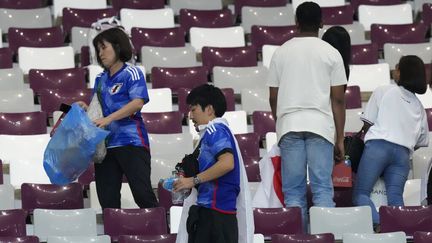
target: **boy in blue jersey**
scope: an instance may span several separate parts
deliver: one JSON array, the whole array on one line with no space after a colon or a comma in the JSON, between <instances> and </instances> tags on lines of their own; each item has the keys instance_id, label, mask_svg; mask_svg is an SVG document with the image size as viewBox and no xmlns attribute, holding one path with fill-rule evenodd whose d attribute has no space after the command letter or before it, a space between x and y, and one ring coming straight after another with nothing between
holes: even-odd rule
<instances>
[{"instance_id":1,"label":"boy in blue jersey","mask_svg":"<svg viewBox=\"0 0 432 243\"><path fill-rule=\"evenodd\" d=\"M236 215L236 203L240 190L240 179L239 156L241 156L237 149L235 139L231 132L225 119L221 118L226 110L226 103L224 95L219 88L206 84L193 89L186 99L190 109L190 117L196 128L201 133L200 152L198 159L199 165L199 172L195 177L181 178L174 183L174 190L177 191L198 186L197 207L189 209L188 225L193 224L193 230L188 229L189 237L188 242L231 243L238 242L238 227Z\"/></svg>"},{"instance_id":2,"label":"boy in blue jersey","mask_svg":"<svg viewBox=\"0 0 432 243\"><path fill-rule=\"evenodd\" d=\"M150 156L148 135L140 113L142 106L149 101L144 74L140 69L126 64L132 57L132 47L126 33L118 28L112 28L99 33L93 41L96 52L98 63L106 70L97 76L95 83L94 92L98 94L104 117L93 121L98 126L106 129L111 132L106 141L107 153L102 163L95 165L95 176L98 198L102 208L120 208L120 192L123 174L126 175L135 201L140 208L156 207L158 203L152 189L150 179ZM82 107L87 108L86 103L78 102Z\"/></svg>"}]
</instances>

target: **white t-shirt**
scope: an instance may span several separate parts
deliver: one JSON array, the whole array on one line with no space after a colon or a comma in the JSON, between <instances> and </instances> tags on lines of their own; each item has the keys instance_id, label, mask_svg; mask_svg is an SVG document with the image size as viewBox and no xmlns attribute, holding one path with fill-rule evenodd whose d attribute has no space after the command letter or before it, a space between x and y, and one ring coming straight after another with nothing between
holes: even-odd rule
<instances>
[{"instance_id":1,"label":"white t-shirt","mask_svg":"<svg viewBox=\"0 0 432 243\"><path fill-rule=\"evenodd\" d=\"M331 106L330 93L331 86L345 85L347 81L342 58L339 52L329 44L316 37L297 37L288 41L275 51L271 61L267 84L270 87L278 87L276 132L278 136L278 140L285 134L292 131L299 132L311 132L320 135L330 142L334 144L335 134L335 128Z\"/></svg>"},{"instance_id":2,"label":"white t-shirt","mask_svg":"<svg viewBox=\"0 0 432 243\"><path fill-rule=\"evenodd\" d=\"M409 148L411 152L417 147L423 147L428 146L429 140L429 131L426 113L421 103L415 94L400 86L392 85L387 85L376 88L371 96L361 119L373 125L370 128L365 136L365 141L376 139L381 139Z\"/></svg>"}]
</instances>

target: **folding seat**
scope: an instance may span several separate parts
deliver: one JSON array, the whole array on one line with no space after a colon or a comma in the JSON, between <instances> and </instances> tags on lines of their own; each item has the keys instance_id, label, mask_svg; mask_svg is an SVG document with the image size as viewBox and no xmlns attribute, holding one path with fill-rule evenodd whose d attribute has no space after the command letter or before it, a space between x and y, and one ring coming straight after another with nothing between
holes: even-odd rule
<instances>
[{"instance_id":1,"label":"folding seat","mask_svg":"<svg viewBox=\"0 0 432 243\"><path fill-rule=\"evenodd\" d=\"M0 237L0 243L39 243L39 241L38 237L34 236L22 236L20 237Z\"/></svg>"},{"instance_id":2,"label":"folding seat","mask_svg":"<svg viewBox=\"0 0 432 243\"><path fill-rule=\"evenodd\" d=\"M395 69L395 67L401 57L407 55L415 55L421 58L424 63L432 63L432 43L426 42L428 43L399 44L389 44L391 43L384 44L384 61L390 65L391 70Z\"/></svg>"},{"instance_id":3,"label":"folding seat","mask_svg":"<svg viewBox=\"0 0 432 243\"><path fill-rule=\"evenodd\" d=\"M280 45L284 44L284 43L297 35L297 28L295 25L285 26L262 26L256 25L251 27L251 32L250 37L251 41L251 45L255 47L259 51L261 51L263 45Z\"/></svg>"},{"instance_id":4,"label":"folding seat","mask_svg":"<svg viewBox=\"0 0 432 243\"><path fill-rule=\"evenodd\" d=\"M301 209L297 207L289 207L287 208L254 208L253 212L254 214L255 229L255 233L260 233L264 235L265 239L270 239L271 235L276 234L303 234L302 223Z\"/></svg>"},{"instance_id":5,"label":"folding seat","mask_svg":"<svg viewBox=\"0 0 432 243\"><path fill-rule=\"evenodd\" d=\"M275 132L267 132L265 136L266 146L266 151L269 152L273 146L273 145L277 144L277 136Z\"/></svg>"},{"instance_id":6,"label":"folding seat","mask_svg":"<svg viewBox=\"0 0 432 243\"><path fill-rule=\"evenodd\" d=\"M328 233L334 234L336 240L342 239L342 233L373 233L372 222L372 215L371 210L369 206L350 207L332 208L318 207L312 206L309 211L310 217L310 228L311 234ZM342 224L339 222L345 222Z\"/></svg>"},{"instance_id":7,"label":"folding seat","mask_svg":"<svg viewBox=\"0 0 432 243\"><path fill-rule=\"evenodd\" d=\"M223 116L223 118L227 119L229 125L231 130L234 134L241 134L248 133L247 120L247 115L245 111L241 110L237 111L227 111Z\"/></svg>"},{"instance_id":8,"label":"folding seat","mask_svg":"<svg viewBox=\"0 0 432 243\"><path fill-rule=\"evenodd\" d=\"M371 233L349 233L343 234L343 242L346 243L406 243L406 236L404 232L393 232L391 233L381 233L377 234Z\"/></svg>"},{"instance_id":9,"label":"folding seat","mask_svg":"<svg viewBox=\"0 0 432 243\"><path fill-rule=\"evenodd\" d=\"M150 145L152 158L172 159L178 162L183 158L185 154L189 154L193 152L193 143L191 135L187 133L177 133L175 134L149 134ZM171 171L173 171L175 163L172 170L168 171L168 177L170 176ZM159 178L164 178L163 176Z\"/></svg>"},{"instance_id":10,"label":"folding seat","mask_svg":"<svg viewBox=\"0 0 432 243\"><path fill-rule=\"evenodd\" d=\"M343 6L324 7L320 8L322 9L322 20L323 24L330 25L342 25L353 24L353 20L354 10L351 5L341 5Z\"/></svg>"},{"instance_id":11,"label":"folding seat","mask_svg":"<svg viewBox=\"0 0 432 243\"><path fill-rule=\"evenodd\" d=\"M253 25L270 26L280 26L295 25L295 20L293 8L290 4L282 7L256 7L246 6L242 7L241 14L241 24L246 34L251 33L251 28Z\"/></svg>"},{"instance_id":12,"label":"folding seat","mask_svg":"<svg viewBox=\"0 0 432 243\"><path fill-rule=\"evenodd\" d=\"M207 68L211 72L215 66L230 67L248 67L257 66L258 62L257 63L256 50L253 46L237 47L206 47L208 46L202 48L202 58L203 66Z\"/></svg>"},{"instance_id":13,"label":"folding seat","mask_svg":"<svg viewBox=\"0 0 432 243\"><path fill-rule=\"evenodd\" d=\"M417 232L414 232L413 240L414 238L414 243L427 243L431 242L432 238L432 232L416 231Z\"/></svg>"},{"instance_id":14,"label":"folding seat","mask_svg":"<svg viewBox=\"0 0 432 243\"><path fill-rule=\"evenodd\" d=\"M7 30L11 27L22 28L47 28L53 26L52 22L52 18L51 11L49 7L42 7L44 8L26 9L0 9L0 29Z\"/></svg>"},{"instance_id":15,"label":"folding seat","mask_svg":"<svg viewBox=\"0 0 432 243\"><path fill-rule=\"evenodd\" d=\"M281 47L279 46L281 45L263 45L262 50L262 63L264 67L269 68L270 68L270 65L272 57L277 48Z\"/></svg>"},{"instance_id":16,"label":"folding seat","mask_svg":"<svg viewBox=\"0 0 432 243\"><path fill-rule=\"evenodd\" d=\"M216 87L223 88L232 88L236 94L240 94L243 89L261 89L265 88L268 89L266 86L266 82L268 74L268 68L261 66L239 67L231 67L221 66L224 64L218 62L213 65L213 82ZM211 55L216 52L210 52ZM244 56L245 61L248 59ZM249 63L250 66L254 63ZM251 56L254 55L252 51ZM214 58L219 57L215 55Z\"/></svg>"},{"instance_id":17,"label":"folding seat","mask_svg":"<svg viewBox=\"0 0 432 243\"><path fill-rule=\"evenodd\" d=\"M7 210L14 209L14 189L11 185L7 184L1 184L3 183L2 181L1 179L0 183L0 210ZM2 180L3 174L2 176L2 174L0 176ZM1 170L0 173L1 173L3 172ZM0 165L1 167L1 162Z\"/></svg>"},{"instance_id":18,"label":"folding seat","mask_svg":"<svg viewBox=\"0 0 432 243\"><path fill-rule=\"evenodd\" d=\"M174 234L163 234L159 235L120 235L118 239L118 243L175 243L176 241L176 235Z\"/></svg>"},{"instance_id":19,"label":"folding seat","mask_svg":"<svg viewBox=\"0 0 432 243\"><path fill-rule=\"evenodd\" d=\"M11 161L9 167L10 183L15 189L19 189L23 183L32 183L47 184L51 183L44 169L42 164L43 160L37 160L34 158L30 158L26 159L19 159ZM21 154L23 149L21 148Z\"/></svg>"},{"instance_id":20,"label":"folding seat","mask_svg":"<svg viewBox=\"0 0 432 243\"><path fill-rule=\"evenodd\" d=\"M32 112L38 110L34 105L34 100L33 91L30 89L24 89L22 90L16 90L0 91L0 97L2 97L0 100L0 112L5 112L9 113L16 112Z\"/></svg>"},{"instance_id":21,"label":"folding seat","mask_svg":"<svg viewBox=\"0 0 432 243\"><path fill-rule=\"evenodd\" d=\"M360 88L361 87L353 85L355 86L347 86L347 88L345 92L345 95L346 109L357 109L362 107L361 100L361 95Z\"/></svg>"},{"instance_id":22,"label":"folding seat","mask_svg":"<svg viewBox=\"0 0 432 243\"><path fill-rule=\"evenodd\" d=\"M51 69L53 70L45 69L33 69L29 70L29 74L28 79L29 79L30 87L36 94L40 94L42 90L59 90L64 92L78 90L87 89L86 78L86 70L83 68L69 68L67 69Z\"/></svg>"},{"instance_id":23,"label":"folding seat","mask_svg":"<svg viewBox=\"0 0 432 243\"><path fill-rule=\"evenodd\" d=\"M78 8L66 7L62 9L62 25L64 33L68 35L70 34L73 27L81 27L90 28L92 24L98 20L103 18L107 18L118 15L118 10L111 8L90 9L84 8Z\"/></svg>"},{"instance_id":24,"label":"folding seat","mask_svg":"<svg viewBox=\"0 0 432 243\"><path fill-rule=\"evenodd\" d=\"M179 226L180 224L183 207L181 206L171 206L169 210L170 233L173 234L177 234L178 232Z\"/></svg>"},{"instance_id":25,"label":"folding seat","mask_svg":"<svg viewBox=\"0 0 432 243\"><path fill-rule=\"evenodd\" d=\"M182 9L203 10L220 10L223 8L223 4L221 0L203 0L199 1L191 0L171 0L169 1L169 5L173 10L175 15L179 15L180 10Z\"/></svg>"},{"instance_id":26,"label":"folding seat","mask_svg":"<svg viewBox=\"0 0 432 243\"><path fill-rule=\"evenodd\" d=\"M345 28L348 32L350 36L351 40L351 45L364 44L370 43L370 41L365 39L365 29L361 23L360 25L360 23L356 21L351 24L344 25L340 25ZM321 38L324 32L331 27L333 26L331 25L324 25L319 31L319 37Z\"/></svg>"},{"instance_id":27,"label":"folding seat","mask_svg":"<svg viewBox=\"0 0 432 243\"><path fill-rule=\"evenodd\" d=\"M412 7L408 2L403 4L391 5L380 6L368 5L360 5L358 9L358 17L359 21L364 27L366 31L371 31L371 24L412 24L413 20Z\"/></svg>"},{"instance_id":28,"label":"folding seat","mask_svg":"<svg viewBox=\"0 0 432 243\"><path fill-rule=\"evenodd\" d=\"M141 50L142 46L172 47L185 47L185 34L183 29L179 27L165 28L139 28L133 27L131 30L131 40L136 51Z\"/></svg>"},{"instance_id":29,"label":"folding seat","mask_svg":"<svg viewBox=\"0 0 432 243\"><path fill-rule=\"evenodd\" d=\"M111 1L113 9L117 10L118 11L123 8L136 9L159 9L164 8L165 4L165 0L143 0L139 1L133 0L113 0Z\"/></svg>"},{"instance_id":30,"label":"folding seat","mask_svg":"<svg viewBox=\"0 0 432 243\"><path fill-rule=\"evenodd\" d=\"M111 238L107 235L101 235L97 236L51 236L47 238L47 243L81 243L85 242L100 243L111 243Z\"/></svg>"},{"instance_id":31,"label":"folding seat","mask_svg":"<svg viewBox=\"0 0 432 243\"><path fill-rule=\"evenodd\" d=\"M7 47L2 47L4 48L0 48L0 69L11 69L13 66L13 54L11 50Z\"/></svg>"},{"instance_id":32,"label":"folding seat","mask_svg":"<svg viewBox=\"0 0 432 243\"><path fill-rule=\"evenodd\" d=\"M421 102L423 106L425 109L430 108L432 108L432 93L430 89L427 89L425 94L419 95L417 93L417 96Z\"/></svg>"},{"instance_id":33,"label":"folding seat","mask_svg":"<svg viewBox=\"0 0 432 243\"><path fill-rule=\"evenodd\" d=\"M89 188L90 183L93 181L95 181L95 174L94 163L90 163L89 167L77 178L77 182L80 183L84 190L88 190Z\"/></svg>"},{"instance_id":34,"label":"folding seat","mask_svg":"<svg viewBox=\"0 0 432 243\"><path fill-rule=\"evenodd\" d=\"M176 110L171 112L149 112L141 113L141 115L145 124L146 130L147 128L148 133L157 134L182 133L182 114Z\"/></svg>"},{"instance_id":35,"label":"folding seat","mask_svg":"<svg viewBox=\"0 0 432 243\"><path fill-rule=\"evenodd\" d=\"M41 134L39 135L0 135L0 158L3 164L9 164L14 163L19 160L33 160L37 161L42 162L45 149L50 139L49 134ZM19 187L22 185L20 183ZM42 167L40 163L40 167ZM22 152L25 151L25 153Z\"/></svg>"},{"instance_id":36,"label":"folding seat","mask_svg":"<svg viewBox=\"0 0 432 243\"><path fill-rule=\"evenodd\" d=\"M152 88L170 88L173 93L177 93L178 89L183 88L192 89L208 82L208 71L205 67L201 66L197 66L195 67L175 68L171 68L153 67L151 71L151 76Z\"/></svg>"},{"instance_id":37,"label":"folding seat","mask_svg":"<svg viewBox=\"0 0 432 243\"><path fill-rule=\"evenodd\" d=\"M0 134L15 135L22 135L47 134L47 116L45 112L34 111L36 112L9 113L0 113Z\"/></svg>"},{"instance_id":38,"label":"folding seat","mask_svg":"<svg viewBox=\"0 0 432 243\"><path fill-rule=\"evenodd\" d=\"M375 43L372 43L368 44L351 45L351 64L377 64L378 62L379 56L378 47Z\"/></svg>"},{"instance_id":39,"label":"folding seat","mask_svg":"<svg viewBox=\"0 0 432 243\"><path fill-rule=\"evenodd\" d=\"M128 9L124 8L120 10L120 17L122 24L126 31L130 31L132 27L147 28L171 28L175 27L174 22L174 16L172 8L154 9Z\"/></svg>"},{"instance_id":40,"label":"folding seat","mask_svg":"<svg viewBox=\"0 0 432 243\"><path fill-rule=\"evenodd\" d=\"M146 68L146 72L150 73L153 67L193 67L198 65L196 58L196 53L193 47L189 46L181 47L153 47L145 46L141 48L141 57L142 65Z\"/></svg>"},{"instance_id":41,"label":"folding seat","mask_svg":"<svg viewBox=\"0 0 432 243\"><path fill-rule=\"evenodd\" d=\"M275 132L275 121L271 112L265 111L254 111L252 114L252 119L253 131L259 135L261 139L265 138L266 133L271 132Z\"/></svg>"},{"instance_id":42,"label":"folding seat","mask_svg":"<svg viewBox=\"0 0 432 243\"><path fill-rule=\"evenodd\" d=\"M259 164L260 156L254 157L243 156L243 161L245 168L248 180L248 182L254 182L258 183L261 182L261 178Z\"/></svg>"},{"instance_id":43,"label":"folding seat","mask_svg":"<svg viewBox=\"0 0 432 243\"><path fill-rule=\"evenodd\" d=\"M60 69L73 68L75 67L74 56L74 52L72 47L68 46L62 47L45 47L47 48L39 47L20 47L18 50L18 63L24 74L28 74L30 69Z\"/></svg>"},{"instance_id":44,"label":"folding seat","mask_svg":"<svg viewBox=\"0 0 432 243\"><path fill-rule=\"evenodd\" d=\"M256 157L254 158L259 157L259 135L255 133L251 132L253 133L236 134L235 136L239 146L241 153L243 157L252 157L250 158Z\"/></svg>"},{"instance_id":45,"label":"folding seat","mask_svg":"<svg viewBox=\"0 0 432 243\"><path fill-rule=\"evenodd\" d=\"M64 40L63 33L60 27L58 25L57 27L41 28L9 28L8 33L8 37L9 47L15 55L17 53L19 47L60 47L64 45Z\"/></svg>"},{"instance_id":46,"label":"folding seat","mask_svg":"<svg viewBox=\"0 0 432 243\"><path fill-rule=\"evenodd\" d=\"M108 7L107 4L106 0L94 0L90 1L84 0L76 0L72 1L68 0L53 0L53 16L55 21L58 17L62 17L63 11L64 8L68 8L87 9L104 9Z\"/></svg>"},{"instance_id":47,"label":"folding seat","mask_svg":"<svg viewBox=\"0 0 432 243\"><path fill-rule=\"evenodd\" d=\"M49 236L97 236L96 225L96 214L94 210L90 208L86 208L84 209L68 209L58 210L40 209L36 209L33 211L34 233L41 241L46 241Z\"/></svg>"},{"instance_id":48,"label":"folding seat","mask_svg":"<svg viewBox=\"0 0 432 243\"><path fill-rule=\"evenodd\" d=\"M361 5L373 5L377 6L388 5L395 5L403 3L403 1L399 0L351 0L351 4L356 12L360 4Z\"/></svg>"},{"instance_id":49,"label":"folding seat","mask_svg":"<svg viewBox=\"0 0 432 243\"><path fill-rule=\"evenodd\" d=\"M270 0L266 1L258 0L234 0L235 12L236 15L240 15L242 10L242 6L263 7L279 7L286 6L288 2L287 0Z\"/></svg>"},{"instance_id":50,"label":"folding seat","mask_svg":"<svg viewBox=\"0 0 432 243\"><path fill-rule=\"evenodd\" d=\"M4 0L0 2L0 8L15 9L32 9L39 8L43 7L44 3L42 0Z\"/></svg>"},{"instance_id":51,"label":"folding seat","mask_svg":"<svg viewBox=\"0 0 432 243\"><path fill-rule=\"evenodd\" d=\"M426 190L422 191L422 183L426 183L421 181L423 180L421 179L410 179L406 181L404 188L403 196L404 206L421 206L423 200L425 200L427 196L426 194ZM429 168L425 169L428 170Z\"/></svg>"},{"instance_id":52,"label":"folding seat","mask_svg":"<svg viewBox=\"0 0 432 243\"><path fill-rule=\"evenodd\" d=\"M189 33L191 46L194 48L197 53L200 53L203 47L239 47L244 47L246 43L245 42L244 29L240 26L233 26L235 27L215 28L211 28L191 27ZM220 38L222 36L225 38Z\"/></svg>"},{"instance_id":53,"label":"folding seat","mask_svg":"<svg viewBox=\"0 0 432 243\"><path fill-rule=\"evenodd\" d=\"M144 105L141 110L142 114L144 112L169 112L173 111L172 102L172 93L170 88L159 88L157 89L148 89L149 101L149 102Z\"/></svg>"},{"instance_id":54,"label":"folding seat","mask_svg":"<svg viewBox=\"0 0 432 243\"><path fill-rule=\"evenodd\" d=\"M345 5L345 1L343 0L316 0L313 2L315 2L321 7L331 7ZM307 1L308 0L292 0L292 3L294 11L295 11L300 4Z\"/></svg>"},{"instance_id":55,"label":"folding seat","mask_svg":"<svg viewBox=\"0 0 432 243\"><path fill-rule=\"evenodd\" d=\"M199 10L185 9L181 9L179 17L179 24L187 33L191 27L216 28L229 27L234 25L234 17L229 9L213 10Z\"/></svg>"},{"instance_id":56,"label":"folding seat","mask_svg":"<svg viewBox=\"0 0 432 243\"><path fill-rule=\"evenodd\" d=\"M154 208L138 209L115 209L107 208L103 210L104 226L104 230L105 234L109 235L113 241L117 241L120 235L155 235L166 234L168 233L165 208L159 207Z\"/></svg>"},{"instance_id":57,"label":"folding seat","mask_svg":"<svg viewBox=\"0 0 432 243\"><path fill-rule=\"evenodd\" d=\"M242 110L246 111L248 113L246 114L251 114L255 111L271 111L269 100L269 89L267 88L263 88L259 89L243 89L241 92L241 102Z\"/></svg>"},{"instance_id":58,"label":"folding seat","mask_svg":"<svg viewBox=\"0 0 432 243\"><path fill-rule=\"evenodd\" d=\"M44 184L26 183L21 184L21 194L22 208L26 210L31 213L34 209L38 208L45 209L80 209L84 207L83 202L83 190L81 184L77 183L72 183L65 185Z\"/></svg>"},{"instance_id":59,"label":"folding seat","mask_svg":"<svg viewBox=\"0 0 432 243\"><path fill-rule=\"evenodd\" d=\"M414 24L372 24L371 29L371 41L376 44L379 49L382 49L385 43L399 43L403 44L414 43L426 42L426 33L429 27L421 23L416 23Z\"/></svg>"},{"instance_id":60,"label":"folding seat","mask_svg":"<svg viewBox=\"0 0 432 243\"><path fill-rule=\"evenodd\" d=\"M0 90L6 91L7 90L24 90L24 76L20 68L19 67L15 67L13 68L9 68L1 69L0 67ZM0 55L0 59L2 58Z\"/></svg>"},{"instance_id":61,"label":"folding seat","mask_svg":"<svg viewBox=\"0 0 432 243\"><path fill-rule=\"evenodd\" d=\"M390 69L389 64L385 63L377 63L379 64L357 65L350 65L350 74L349 78L348 83L351 86L355 85L359 86L362 92L371 92L377 87L384 85L390 84Z\"/></svg>"},{"instance_id":62,"label":"folding seat","mask_svg":"<svg viewBox=\"0 0 432 243\"><path fill-rule=\"evenodd\" d=\"M121 207L124 208L139 208L139 206L135 203L130 187L128 183L123 182L122 184L120 194L121 192ZM92 208L97 214L101 214L102 213L102 209L98 198L95 181L91 181L89 185L89 192L90 208Z\"/></svg>"},{"instance_id":63,"label":"folding seat","mask_svg":"<svg viewBox=\"0 0 432 243\"><path fill-rule=\"evenodd\" d=\"M430 25L432 22L432 3L428 0L416 0L413 2L420 2L425 1L429 3L420 4L419 9L422 9L421 18L424 24L430 26ZM417 9L417 6L416 7Z\"/></svg>"},{"instance_id":64,"label":"folding seat","mask_svg":"<svg viewBox=\"0 0 432 243\"><path fill-rule=\"evenodd\" d=\"M384 233L399 231L403 231L408 237L413 236L415 231L432 231L432 216L431 218L432 211L432 207L428 206L401 206L397 207L387 206L381 206L379 211L381 228L381 232Z\"/></svg>"},{"instance_id":65,"label":"folding seat","mask_svg":"<svg viewBox=\"0 0 432 243\"><path fill-rule=\"evenodd\" d=\"M313 243L332 243L334 242L334 238L333 234L329 233L324 233L322 234L309 235L299 234L295 234L291 235L285 234L275 234L271 236L272 243L300 243L304 242Z\"/></svg>"},{"instance_id":66,"label":"folding seat","mask_svg":"<svg viewBox=\"0 0 432 243\"><path fill-rule=\"evenodd\" d=\"M92 94L93 96L93 91L89 89L83 89L79 90L68 91L54 90L41 90L40 95L40 99L41 109L47 113L50 118L53 112L59 110L60 105L63 103L70 105L77 101L83 101L87 104L89 104L91 100Z\"/></svg>"},{"instance_id":67,"label":"folding seat","mask_svg":"<svg viewBox=\"0 0 432 243\"><path fill-rule=\"evenodd\" d=\"M24 209L11 209L9 210L0 210L0 237L19 237L26 236L26 219L27 215Z\"/></svg>"},{"instance_id":68,"label":"folding seat","mask_svg":"<svg viewBox=\"0 0 432 243\"><path fill-rule=\"evenodd\" d=\"M3 164L1 158L0 161L0 185L3 184Z\"/></svg>"}]
</instances>

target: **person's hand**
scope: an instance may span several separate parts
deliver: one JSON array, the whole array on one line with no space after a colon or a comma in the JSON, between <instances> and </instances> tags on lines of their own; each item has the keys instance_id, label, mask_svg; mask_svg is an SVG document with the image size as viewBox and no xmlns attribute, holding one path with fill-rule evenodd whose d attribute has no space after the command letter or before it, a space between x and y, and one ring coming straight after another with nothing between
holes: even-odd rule
<instances>
[{"instance_id":1,"label":"person's hand","mask_svg":"<svg viewBox=\"0 0 432 243\"><path fill-rule=\"evenodd\" d=\"M344 161L345 157L344 143L343 140L342 141L338 141L335 143L334 150L334 160L336 164L337 164Z\"/></svg>"},{"instance_id":2,"label":"person's hand","mask_svg":"<svg viewBox=\"0 0 432 243\"><path fill-rule=\"evenodd\" d=\"M109 125L112 121L110 117L108 116L109 117L105 117L94 120L93 122L96 126L100 128L104 128Z\"/></svg>"},{"instance_id":3,"label":"person's hand","mask_svg":"<svg viewBox=\"0 0 432 243\"><path fill-rule=\"evenodd\" d=\"M88 110L88 105L83 101L79 101L75 102L77 104L83 109L86 111Z\"/></svg>"},{"instance_id":4,"label":"person's hand","mask_svg":"<svg viewBox=\"0 0 432 243\"><path fill-rule=\"evenodd\" d=\"M183 178L179 178L175 181L173 185L174 187L173 191L176 192L185 189L190 189L194 187L193 177L189 177L185 178L185 177Z\"/></svg>"}]
</instances>

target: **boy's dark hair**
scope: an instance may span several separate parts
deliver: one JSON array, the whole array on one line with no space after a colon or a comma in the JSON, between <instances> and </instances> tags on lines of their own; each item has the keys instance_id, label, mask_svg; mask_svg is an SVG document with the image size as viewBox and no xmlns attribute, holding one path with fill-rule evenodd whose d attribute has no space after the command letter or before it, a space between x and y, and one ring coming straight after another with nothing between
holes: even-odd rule
<instances>
[{"instance_id":1,"label":"boy's dark hair","mask_svg":"<svg viewBox=\"0 0 432 243\"><path fill-rule=\"evenodd\" d=\"M322 22L322 15L320 6L316 3L312 2L304 2L298 6L296 10L296 17L297 23L301 32L318 32Z\"/></svg>"},{"instance_id":2,"label":"boy's dark hair","mask_svg":"<svg viewBox=\"0 0 432 243\"><path fill-rule=\"evenodd\" d=\"M108 42L112 45L117 57L120 61L125 62L129 61L132 57L132 52L133 54L131 43L127 34L123 30L118 27L114 28L110 28L98 34L93 40L93 45L95 49L96 53L97 60L99 65L103 66L99 54L98 44L103 44L104 41Z\"/></svg>"},{"instance_id":3,"label":"boy's dark hair","mask_svg":"<svg viewBox=\"0 0 432 243\"><path fill-rule=\"evenodd\" d=\"M414 93L420 94L424 94L426 92L428 83L426 79L426 75L424 62L418 56L412 55L402 56L399 62L398 66L400 73L400 77L398 83L398 85L403 87L408 90Z\"/></svg>"},{"instance_id":4,"label":"boy's dark hair","mask_svg":"<svg viewBox=\"0 0 432 243\"><path fill-rule=\"evenodd\" d=\"M193 88L187 97L186 102L189 105L199 105L204 110L208 105L212 105L215 112L216 117L222 117L225 112L227 108L225 96L220 89L214 86L206 84Z\"/></svg>"},{"instance_id":5,"label":"boy's dark hair","mask_svg":"<svg viewBox=\"0 0 432 243\"><path fill-rule=\"evenodd\" d=\"M326 41L336 49L338 50L342 57L346 74L347 80L349 77L349 65L351 61L351 40L349 34L346 30L346 29L340 26L333 26L326 31L322 37L322 40Z\"/></svg>"}]
</instances>

